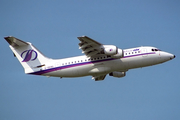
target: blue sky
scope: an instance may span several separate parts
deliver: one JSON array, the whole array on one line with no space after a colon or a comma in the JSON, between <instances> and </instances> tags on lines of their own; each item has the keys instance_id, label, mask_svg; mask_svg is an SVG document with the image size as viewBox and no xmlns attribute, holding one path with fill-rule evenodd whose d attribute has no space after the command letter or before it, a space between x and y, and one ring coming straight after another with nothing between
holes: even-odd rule
<instances>
[{"instance_id":1,"label":"blue sky","mask_svg":"<svg viewBox=\"0 0 180 120\"><path fill-rule=\"evenodd\" d=\"M180 43L180 2L177 0L140 0L136 1L132 0L123 1L119 0L110 1L108 0L90 1L76 0L78 1L58 0L30 0L0 0L0 35L1 39L0 50L1 55L0 64L1 68L0 91L0 119L3 120L54 120L58 119L63 120L81 120L79 119L94 120L117 120L121 119L130 120L159 120L180 119L180 74L179 69L180 65L179 61ZM126 77L120 79L108 76L104 81L98 82L91 80L91 77L73 78L50 78L38 76L25 75L23 69L16 58L14 58L12 53L3 37L11 35L23 40L31 42L42 52L47 56L51 58L61 58L82 55L81 50L78 49L78 36L86 35L104 44L110 44L115 45L122 49L141 46L153 46L176 55L174 60L158 65L145 68L136 69L128 71Z\"/></svg>"}]
</instances>

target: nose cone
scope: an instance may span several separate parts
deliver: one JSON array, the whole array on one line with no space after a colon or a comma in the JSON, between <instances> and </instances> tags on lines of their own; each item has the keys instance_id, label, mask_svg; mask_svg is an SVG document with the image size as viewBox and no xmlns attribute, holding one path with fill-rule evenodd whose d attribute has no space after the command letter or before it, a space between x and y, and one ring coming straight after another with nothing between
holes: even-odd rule
<instances>
[{"instance_id":1,"label":"nose cone","mask_svg":"<svg viewBox=\"0 0 180 120\"><path fill-rule=\"evenodd\" d=\"M161 62L164 62L174 59L176 56L170 53L161 51L160 56Z\"/></svg>"},{"instance_id":2,"label":"nose cone","mask_svg":"<svg viewBox=\"0 0 180 120\"><path fill-rule=\"evenodd\" d=\"M177 56L174 55L169 58L172 59L173 59Z\"/></svg>"},{"instance_id":3,"label":"nose cone","mask_svg":"<svg viewBox=\"0 0 180 120\"><path fill-rule=\"evenodd\" d=\"M168 56L170 60L174 59L175 57L176 56L170 53L166 53L166 57L168 58Z\"/></svg>"}]
</instances>

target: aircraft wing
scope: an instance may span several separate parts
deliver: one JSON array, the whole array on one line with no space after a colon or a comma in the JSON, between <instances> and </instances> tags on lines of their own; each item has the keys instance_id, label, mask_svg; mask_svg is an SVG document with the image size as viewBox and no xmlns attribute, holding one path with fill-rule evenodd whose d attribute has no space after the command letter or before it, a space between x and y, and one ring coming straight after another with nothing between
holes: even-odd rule
<instances>
[{"instance_id":1,"label":"aircraft wing","mask_svg":"<svg viewBox=\"0 0 180 120\"><path fill-rule=\"evenodd\" d=\"M86 56L90 57L94 56L98 54L101 54L102 48L102 44L86 36L81 36L83 37L78 37L78 38L80 41L79 45L79 49L83 50L82 51L82 54L83 52Z\"/></svg>"}]
</instances>

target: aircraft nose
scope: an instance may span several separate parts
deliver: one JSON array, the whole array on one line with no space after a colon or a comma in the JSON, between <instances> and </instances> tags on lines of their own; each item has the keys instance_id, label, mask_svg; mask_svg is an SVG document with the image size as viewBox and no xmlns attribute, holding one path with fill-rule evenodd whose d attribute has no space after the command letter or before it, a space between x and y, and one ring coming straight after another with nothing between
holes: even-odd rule
<instances>
[{"instance_id":1,"label":"aircraft nose","mask_svg":"<svg viewBox=\"0 0 180 120\"><path fill-rule=\"evenodd\" d=\"M175 55L167 52L161 51L160 54L160 60L161 62L165 62L173 59L176 57Z\"/></svg>"},{"instance_id":2,"label":"aircraft nose","mask_svg":"<svg viewBox=\"0 0 180 120\"><path fill-rule=\"evenodd\" d=\"M173 56L169 58L172 59L173 59L177 56L173 55Z\"/></svg>"}]
</instances>

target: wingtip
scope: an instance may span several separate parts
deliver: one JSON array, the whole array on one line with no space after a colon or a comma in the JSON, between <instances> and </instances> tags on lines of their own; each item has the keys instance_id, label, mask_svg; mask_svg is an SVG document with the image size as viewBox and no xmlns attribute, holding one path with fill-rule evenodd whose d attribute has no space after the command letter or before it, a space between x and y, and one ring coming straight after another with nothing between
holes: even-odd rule
<instances>
[{"instance_id":1,"label":"wingtip","mask_svg":"<svg viewBox=\"0 0 180 120\"><path fill-rule=\"evenodd\" d=\"M86 35L85 35L83 35L81 36L76 38L87 37Z\"/></svg>"},{"instance_id":2,"label":"wingtip","mask_svg":"<svg viewBox=\"0 0 180 120\"><path fill-rule=\"evenodd\" d=\"M5 36L4 39L12 38L14 36Z\"/></svg>"}]
</instances>

